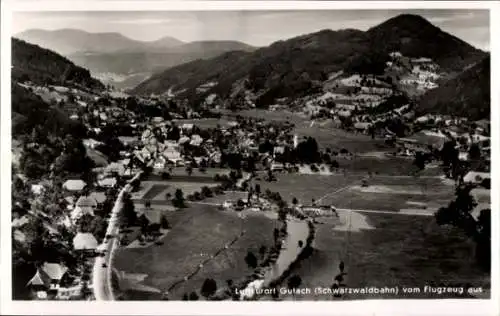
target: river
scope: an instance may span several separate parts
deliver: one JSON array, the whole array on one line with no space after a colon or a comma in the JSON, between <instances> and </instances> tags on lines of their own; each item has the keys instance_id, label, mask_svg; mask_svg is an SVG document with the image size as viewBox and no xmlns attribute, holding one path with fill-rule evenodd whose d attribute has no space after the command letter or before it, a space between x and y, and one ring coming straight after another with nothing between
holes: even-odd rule
<instances>
[{"instance_id":1,"label":"river","mask_svg":"<svg viewBox=\"0 0 500 316\"><path fill-rule=\"evenodd\" d=\"M245 289L241 291L240 299L251 298L256 290L268 287L271 283L279 278L297 258L306 244L306 240L309 234L309 229L307 221L300 220L288 217L287 222L287 231L288 233L277 260L270 269L267 269L262 279L251 282ZM302 241L302 247L299 247L299 241Z\"/></svg>"}]
</instances>

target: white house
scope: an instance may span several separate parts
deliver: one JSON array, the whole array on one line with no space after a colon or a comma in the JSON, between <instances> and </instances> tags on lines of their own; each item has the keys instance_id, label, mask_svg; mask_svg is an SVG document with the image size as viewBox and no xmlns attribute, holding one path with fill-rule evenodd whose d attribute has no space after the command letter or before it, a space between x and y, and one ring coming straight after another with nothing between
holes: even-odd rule
<instances>
[{"instance_id":1,"label":"white house","mask_svg":"<svg viewBox=\"0 0 500 316\"><path fill-rule=\"evenodd\" d=\"M491 179L491 174L487 172L483 172L471 171L465 175L463 180L466 183L481 184L482 181L486 179Z\"/></svg>"},{"instance_id":2,"label":"white house","mask_svg":"<svg viewBox=\"0 0 500 316\"><path fill-rule=\"evenodd\" d=\"M347 110L340 110L342 111L338 111L337 114L340 117L350 117L351 115L351 111Z\"/></svg>"},{"instance_id":3,"label":"white house","mask_svg":"<svg viewBox=\"0 0 500 316\"><path fill-rule=\"evenodd\" d=\"M283 146L277 146L275 147L274 147L273 151L274 155L279 154L283 154L285 150L285 147Z\"/></svg>"},{"instance_id":4,"label":"white house","mask_svg":"<svg viewBox=\"0 0 500 316\"><path fill-rule=\"evenodd\" d=\"M95 149L98 145L102 145L103 143L94 139L84 139L83 142L84 146L90 148Z\"/></svg>"},{"instance_id":5,"label":"white house","mask_svg":"<svg viewBox=\"0 0 500 316\"><path fill-rule=\"evenodd\" d=\"M284 165L281 163L277 163L273 162L271 166L271 171L283 171L284 169Z\"/></svg>"},{"instance_id":6,"label":"white house","mask_svg":"<svg viewBox=\"0 0 500 316\"><path fill-rule=\"evenodd\" d=\"M94 236L90 233L84 233L80 232L76 234L76 235L73 239L73 246L74 250L95 250L98 246L98 242Z\"/></svg>"},{"instance_id":7,"label":"white house","mask_svg":"<svg viewBox=\"0 0 500 316\"><path fill-rule=\"evenodd\" d=\"M154 163L154 169L164 169L166 166L166 159L162 156L161 156L157 158Z\"/></svg>"},{"instance_id":8,"label":"white house","mask_svg":"<svg viewBox=\"0 0 500 316\"><path fill-rule=\"evenodd\" d=\"M112 188L116 186L117 185L117 181L116 178L112 177L108 178L105 178L101 180L98 181L98 185L101 187L108 188ZM122 174L123 174L123 172L119 173Z\"/></svg>"},{"instance_id":9,"label":"white house","mask_svg":"<svg viewBox=\"0 0 500 316\"><path fill-rule=\"evenodd\" d=\"M188 132L192 130L194 126L192 123L184 123L181 127L182 130Z\"/></svg>"},{"instance_id":10,"label":"white house","mask_svg":"<svg viewBox=\"0 0 500 316\"><path fill-rule=\"evenodd\" d=\"M29 223L29 220L27 216L25 215L19 218L15 218L12 222L11 226L14 228L22 227L23 226L28 223Z\"/></svg>"},{"instance_id":11,"label":"white house","mask_svg":"<svg viewBox=\"0 0 500 316\"><path fill-rule=\"evenodd\" d=\"M190 143L190 145L195 146L200 146L203 141L203 140L199 135L195 134L196 135L192 135Z\"/></svg>"},{"instance_id":12,"label":"white house","mask_svg":"<svg viewBox=\"0 0 500 316\"><path fill-rule=\"evenodd\" d=\"M34 184L31 186L31 190L33 194L38 195L42 194L44 190L44 189L43 185L38 184Z\"/></svg>"},{"instance_id":13,"label":"white house","mask_svg":"<svg viewBox=\"0 0 500 316\"><path fill-rule=\"evenodd\" d=\"M75 180L68 180L63 184L63 188L69 191L81 191L86 185L86 183L82 180L77 179Z\"/></svg>"}]
</instances>

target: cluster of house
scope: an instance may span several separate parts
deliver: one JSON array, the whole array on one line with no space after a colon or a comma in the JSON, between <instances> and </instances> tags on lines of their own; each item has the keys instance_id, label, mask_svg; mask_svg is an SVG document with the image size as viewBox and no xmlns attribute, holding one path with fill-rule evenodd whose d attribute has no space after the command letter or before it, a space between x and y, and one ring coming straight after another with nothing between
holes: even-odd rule
<instances>
[{"instance_id":1,"label":"cluster of house","mask_svg":"<svg viewBox=\"0 0 500 316\"><path fill-rule=\"evenodd\" d=\"M98 240L92 233L78 231L77 224L78 220L84 216L94 217L102 211L107 195L102 191L108 188L114 188L117 184L116 178L105 178L98 180L93 190L89 190L86 182L80 179L69 179L62 184L62 191L66 208L61 215L54 218L42 211L35 212L31 211L21 216L13 214L14 218L12 225L14 240L23 243L27 240L26 226L35 218L40 218L51 236L65 247L69 247L83 259L80 263L84 266L89 265L98 247ZM27 285L37 299L80 299L86 290L90 287L87 280L83 280L83 273L71 273L71 277L65 278L69 274L68 269L60 263L54 262L46 262L38 267L35 274ZM60 233L58 226L64 226L71 232L76 231L70 245L63 244L59 237ZM44 193L50 183L42 182L31 186L32 193L35 198Z\"/></svg>"},{"instance_id":2,"label":"cluster of house","mask_svg":"<svg viewBox=\"0 0 500 316\"><path fill-rule=\"evenodd\" d=\"M68 268L61 263L45 262L36 268L36 272L26 285L37 299L42 300L48 299L51 300L71 300L80 299L86 294L85 291L91 292L92 285L89 281L89 277L85 278L84 274L89 272L92 260L98 249L98 240L90 233L78 232L74 237L72 242L74 251L79 254L80 258L84 258L82 270L87 270L87 272L81 271L76 271L76 273L71 273Z\"/></svg>"},{"instance_id":3,"label":"cluster of house","mask_svg":"<svg viewBox=\"0 0 500 316\"><path fill-rule=\"evenodd\" d=\"M390 54L391 60L386 64L389 69L395 72L403 72L405 75L400 79L399 83L403 85L414 87L418 93L422 93L428 90L438 87L437 81L441 77L438 73L438 65L434 63L432 59L424 57L416 58L411 58L404 56L399 52L394 52ZM411 70L408 72L404 70Z\"/></svg>"}]
</instances>

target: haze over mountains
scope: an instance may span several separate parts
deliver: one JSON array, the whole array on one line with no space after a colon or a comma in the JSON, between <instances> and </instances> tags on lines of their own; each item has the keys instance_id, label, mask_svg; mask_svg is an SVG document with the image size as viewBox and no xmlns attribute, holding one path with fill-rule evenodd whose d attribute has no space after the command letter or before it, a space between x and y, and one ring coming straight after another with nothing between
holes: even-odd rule
<instances>
[{"instance_id":1,"label":"haze over mountains","mask_svg":"<svg viewBox=\"0 0 500 316\"><path fill-rule=\"evenodd\" d=\"M163 49L185 44L181 41L170 37L165 37L158 40L149 42L133 40L118 33L91 33L75 29L63 29L51 31L38 29L33 29L14 35L18 38L30 43L49 48L63 55L68 55L85 52L102 53L107 53L125 51L144 51L150 49Z\"/></svg>"},{"instance_id":2,"label":"haze over mountains","mask_svg":"<svg viewBox=\"0 0 500 316\"><path fill-rule=\"evenodd\" d=\"M38 45L52 50L67 57L77 64L90 70L94 76L106 83L112 84L122 88L134 86L157 71L198 59L204 59L214 57L228 51L238 50L249 51L254 50L252 46L236 41L199 41L186 43L171 37L164 37L155 41L139 41L128 38L119 33L89 33L84 31L72 29L65 29L50 31L37 29L24 31L14 36L30 43Z\"/></svg>"}]
</instances>

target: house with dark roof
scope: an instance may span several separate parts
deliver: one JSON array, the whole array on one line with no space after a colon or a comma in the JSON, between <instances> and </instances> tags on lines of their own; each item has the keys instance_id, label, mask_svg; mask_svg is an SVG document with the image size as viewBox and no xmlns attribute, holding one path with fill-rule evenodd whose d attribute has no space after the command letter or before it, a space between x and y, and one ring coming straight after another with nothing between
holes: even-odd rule
<instances>
[{"instance_id":1,"label":"house with dark roof","mask_svg":"<svg viewBox=\"0 0 500 316\"><path fill-rule=\"evenodd\" d=\"M45 262L42 266L38 268L34 276L30 280L27 284L33 291L57 291L60 285L68 270L68 268L63 265L56 263L51 263Z\"/></svg>"},{"instance_id":2,"label":"house with dark roof","mask_svg":"<svg viewBox=\"0 0 500 316\"><path fill-rule=\"evenodd\" d=\"M160 224L161 220L161 212L157 210L153 209L149 207L144 207L146 208L141 209L137 212L138 218L144 217L148 222L150 224Z\"/></svg>"}]
</instances>

